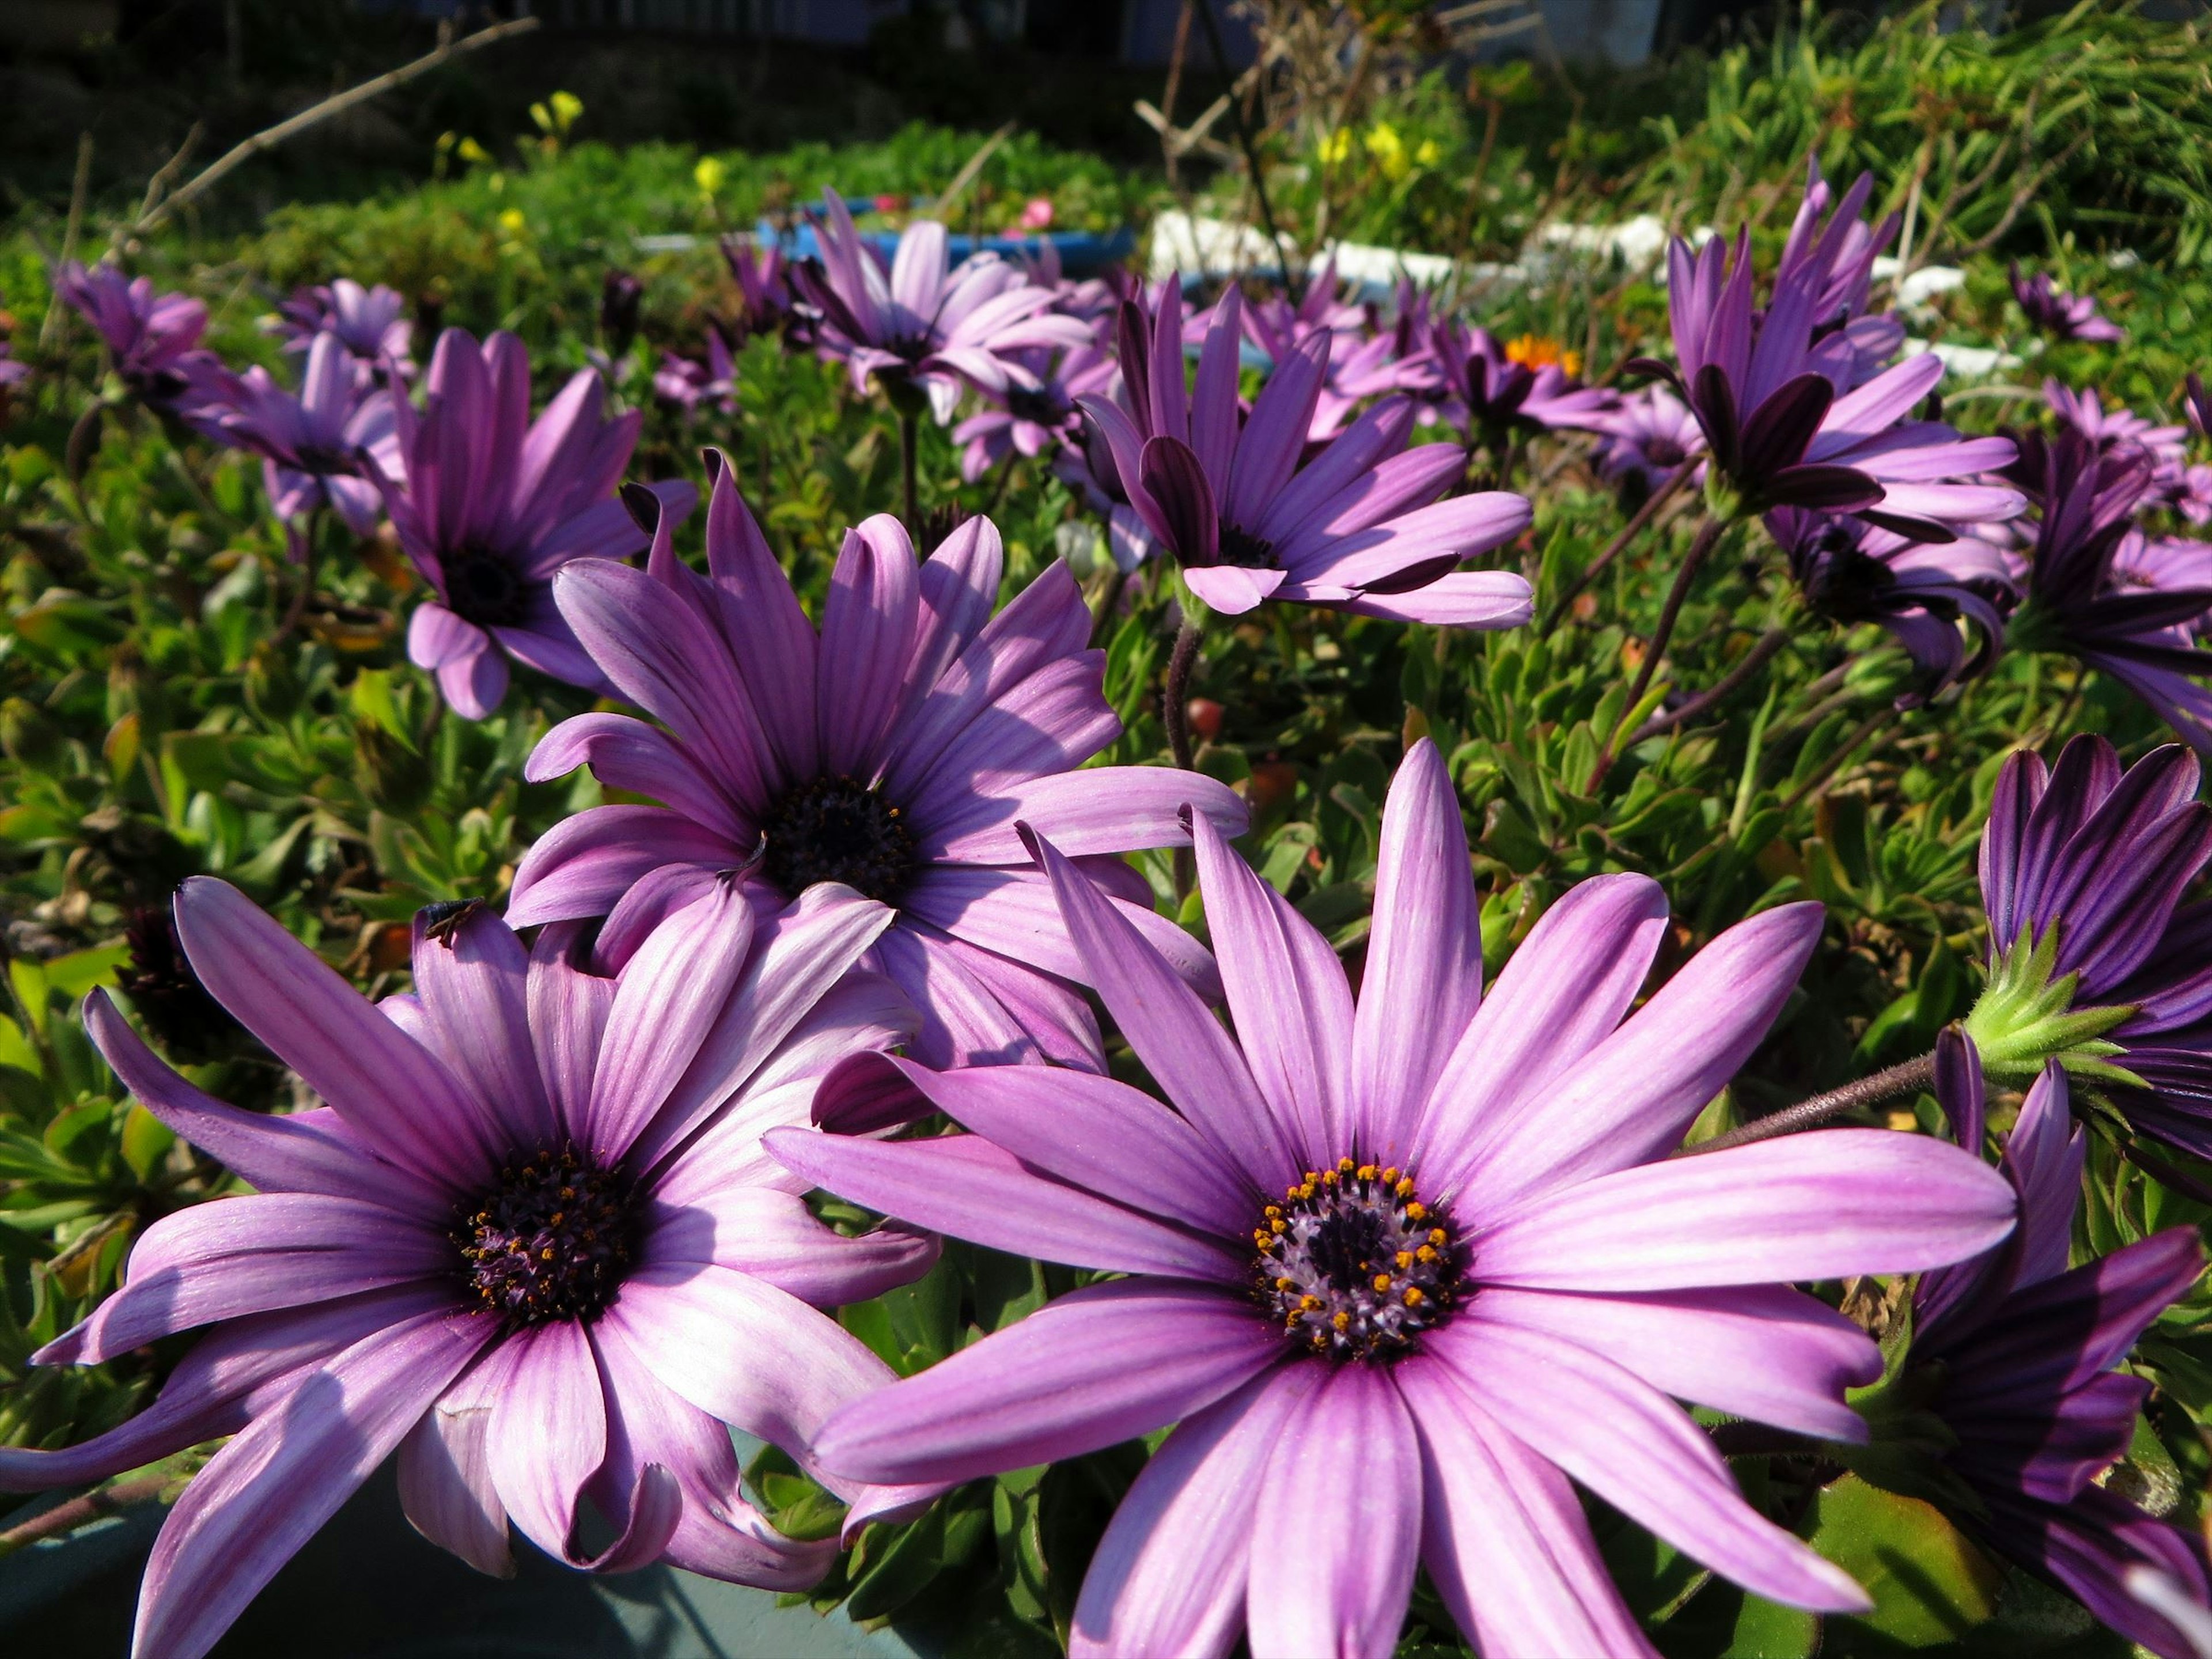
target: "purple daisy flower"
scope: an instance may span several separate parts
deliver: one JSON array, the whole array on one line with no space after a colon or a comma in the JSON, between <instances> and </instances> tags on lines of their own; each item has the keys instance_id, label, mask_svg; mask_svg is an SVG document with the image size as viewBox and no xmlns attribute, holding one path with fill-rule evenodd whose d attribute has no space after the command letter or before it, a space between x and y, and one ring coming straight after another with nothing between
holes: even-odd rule
<instances>
[{"instance_id":1,"label":"purple daisy flower","mask_svg":"<svg viewBox=\"0 0 2212 1659\"><path fill-rule=\"evenodd\" d=\"M2040 503L2041 515L2030 555L2029 601L2013 620L2013 640L2022 649L2066 651L2126 685L2196 748L2212 749L2212 692L2200 680L2212 672L2212 653L2195 643L2190 630L2212 605L2212 589L2146 590L2115 568L2132 532L2131 517L2149 489L2153 469L2148 453L2134 447L2101 454L2079 433L2068 432L2048 444L2029 435L2013 473Z\"/></svg>"},{"instance_id":2,"label":"purple daisy flower","mask_svg":"<svg viewBox=\"0 0 2212 1659\"><path fill-rule=\"evenodd\" d=\"M2193 1289L2204 1260L2196 1228L2172 1227L2069 1272L2067 1266L2086 1153L2084 1133L2071 1125L2065 1072L2052 1060L2032 1086L1999 1164L2019 1198L2020 1224L2012 1238L1984 1255L1923 1276L1915 1291L1911 1346L1901 1386L1937 1415L1957 1438L1942 1462L1978 1503L1958 1510L1960 1525L1997 1553L2076 1598L2105 1625L2168 1659L2192 1659L2187 1638L2128 1591L2129 1569L2147 1566L2169 1573L2200 1607L2212 1594L2202 1544L2096 1482L2129 1451L2151 1382L2114 1370L2155 1316ZM1984 1082L1972 1043L1950 1029L1939 1039L1935 1091L1963 1147L1978 1152L1984 1139Z\"/></svg>"},{"instance_id":3,"label":"purple daisy flower","mask_svg":"<svg viewBox=\"0 0 2212 1659\"><path fill-rule=\"evenodd\" d=\"M2033 750L2013 754L2000 773L1979 854L1982 899L1990 926L1989 988L1966 1022L1982 1064L2004 1075L2023 1077L2056 1051L2094 1074L2119 1083L2126 1116L2136 1129L2199 1155L2212 1155L2212 902L2182 902L2212 857L2212 809L2194 799L2201 772L2197 757L2178 745L2163 746L2124 772L2113 747L2100 735L2072 738L2051 769Z\"/></svg>"},{"instance_id":4,"label":"purple daisy flower","mask_svg":"<svg viewBox=\"0 0 2212 1659\"><path fill-rule=\"evenodd\" d=\"M735 412L737 370L720 325L710 320L707 331L704 363L664 349L660 366L654 373L653 383L655 394L688 415L696 415L702 405L711 405L724 416Z\"/></svg>"},{"instance_id":5,"label":"purple daisy flower","mask_svg":"<svg viewBox=\"0 0 2212 1659\"><path fill-rule=\"evenodd\" d=\"M88 1026L117 1073L148 1109L258 1189L166 1217L137 1243L124 1288L35 1358L40 1364L93 1363L179 1331L208 1328L145 1413L80 1448L0 1451L0 1484L22 1490L100 1479L216 1437L233 1437L185 1491L155 1547L139 1600L136 1652L174 1659L202 1655L290 1556L393 1451L408 1516L424 1535L487 1572L512 1571L507 1522L571 1565L620 1571L660 1559L738 1582L789 1589L819 1579L836 1545L782 1538L745 1498L726 1422L762 1436L813 1468L809 1442L830 1409L890 1379L890 1369L817 1308L872 1297L927 1270L934 1244L896 1229L844 1238L811 1219L797 1182L762 1154L766 1128L803 1122L818 1075L839 1057L902 1042L911 1015L880 979L845 977L890 917L849 892L820 892L772 929L757 929L732 884L678 914L614 981L571 966L574 929L548 929L531 951L481 907L416 927L413 994L373 1005L232 887L200 877L180 890L177 923L193 969L211 994L328 1103L290 1117L250 1115L203 1094L153 1055L99 992L88 1002ZM828 1478L853 1506L847 1526L930 1497ZM586 1499L617 1534L595 1554L577 1536Z\"/></svg>"},{"instance_id":6,"label":"purple daisy flower","mask_svg":"<svg viewBox=\"0 0 2212 1659\"><path fill-rule=\"evenodd\" d=\"M1237 615L1270 598L1398 619L1483 629L1516 627L1529 618L1528 584L1516 573L1459 571L1462 560L1512 540L1533 520L1525 498L1498 490L1439 501L1465 469L1458 447L1438 444L1407 450L1414 415L1405 398L1384 398L1308 461L1305 440L1326 375L1330 337L1316 330L1278 363L1247 416L1237 398L1239 295L1225 293L1207 331L1192 390L1184 385L1180 288L1170 281L1151 316L1133 301L1121 312L1119 350L1126 402L1086 396L1080 405L1103 436L1131 505L1160 543L1177 555L1190 589L1213 609Z\"/></svg>"},{"instance_id":7,"label":"purple daisy flower","mask_svg":"<svg viewBox=\"0 0 2212 1659\"><path fill-rule=\"evenodd\" d=\"M1652 385L1624 397L1598 429L1605 434L1598 455L1601 475L1623 485L1641 500L1664 484L1688 459L1705 451L1705 437L1693 413L1663 386Z\"/></svg>"},{"instance_id":8,"label":"purple daisy flower","mask_svg":"<svg viewBox=\"0 0 2212 1659\"><path fill-rule=\"evenodd\" d=\"M1831 230L1778 272L1768 307L1755 310L1748 228L1740 233L1732 255L1718 236L1696 252L1677 238L1669 254L1670 308L1678 369L1650 359L1635 359L1631 368L1668 380L1698 419L1711 457L1706 491L1726 518L1785 507L1848 514L1912 539L1941 542L1955 538L1954 526L2007 519L2025 511L2024 499L2010 489L1965 480L2009 464L2016 451L2008 438L1966 438L1942 422L1907 418L1939 384L1945 368L1935 354L1923 354L1865 379L1860 343L1832 323L1837 280L1851 241Z\"/></svg>"},{"instance_id":9,"label":"purple daisy flower","mask_svg":"<svg viewBox=\"0 0 2212 1659\"><path fill-rule=\"evenodd\" d=\"M750 235L723 236L720 248L739 294L740 306L731 331L737 343L780 327L791 315L795 303L789 271L780 249L772 244L763 247Z\"/></svg>"},{"instance_id":10,"label":"purple daisy flower","mask_svg":"<svg viewBox=\"0 0 2212 1659\"><path fill-rule=\"evenodd\" d=\"M1188 843L1180 810L1193 799L1229 833L1242 832L1245 807L1223 784L1158 767L1080 768L1121 732L1101 692L1104 653L1086 648L1092 625L1079 586L1057 562L994 617L1004 561L999 533L987 519L969 520L920 564L899 522L880 514L847 535L818 631L808 619L741 496L726 455L708 452L714 483L707 529L709 574L701 578L676 559L665 519L645 572L607 561L582 562L557 579L557 601L584 649L620 693L660 724L608 713L578 715L552 730L529 759L525 775L542 781L587 764L602 782L665 804L593 807L559 824L532 847L517 872L508 915L516 925L606 915L599 949L618 962L672 906L744 869L751 901L768 915L829 882L895 906L896 920L875 946L875 965L908 991L923 1015L917 1050L939 1064L988 1064L1045 1058L1101 1065L1097 1024L1077 988L1085 969L1014 830L1017 818L1048 826L1114 884L1124 915L1203 981L1210 963L1179 927L1152 913L1150 888L1114 854Z\"/></svg>"},{"instance_id":11,"label":"purple daisy flower","mask_svg":"<svg viewBox=\"0 0 2212 1659\"><path fill-rule=\"evenodd\" d=\"M410 379L415 367L410 356L413 330L401 295L385 284L367 288L353 279L340 276L329 284L301 289L279 306L277 314L265 324L287 354L304 357L322 334L335 335L352 360L356 379L372 385L389 364Z\"/></svg>"},{"instance_id":12,"label":"purple daisy flower","mask_svg":"<svg viewBox=\"0 0 2212 1659\"><path fill-rule=\"evenodd\" d=\"M1863 1332L1787 1282L1954 1261L1993 1245L2011 1229L2012 1194L1993 1171L1934 1139L1868 1130L1824 1131L1682 1160L1667 1155L1767 1031L1821 929L1816 904L1772 909L1721 936L1629 1017L1668 922L1656 884L1632 874L1584 881L1547 914L1486 996L1480 992L1479 908L1459 805L1433 744L1410 750L1384 807L1374 928L1358 999L1329 944L1203 823L1197 859L1235 1038L1069 861L1032 838L1107 1006L1173 1108L1117 1081L1045 1068L935 1074L902 1059L839 1067L817 1099L817 1121L946 1113L969 1133L902 1141L774 1134L772 1153L830 1191L986 1246L1127 1276L1079 1291L830 1421L815 1443L833 1466L960 1480L1083 1454L1180 1422L1127 1493L1094 1557L1074 1613L1074 1654L1220 1656L1244 1632L1255 1656L1391 1653L1419 1565L1470 1639L1488 1654L1651 1655L1599 1558L1573 1482L1733 1581L1790 1605L1852 1611L1869 1604L1850 1577L1745 1504L1718 1453L1673 1397L1831 1438L1866 1437L1841 1394L1881 1364Z\"/></svg>"},{"instance_id":13,"label":"purple daisy flower","mask_svg":"<svg viewBox=\"0 0 2212 1659\"><path fill-rule=\"evenodd\" d=\"M208 317L202 301L179 294L156 295L149 277L128 278L115 266L104 264L89 268L73 261L60 267L56 285L62 296L91 324L105 344L118 376L134 394L188 421L201 415L211 424L218 416L237 380L212 353L198 346Z\"/></svg>"},{"instance_id":14,"label":"purple daisy flower","mask_svg":"<svg viewBox=\"0 0 2212 1659\"><path fill-rule=\"evenodd\" d=\"M642 416L637 410L605 419L599 377L588 368L575 374L533 422L530 416L531 375L525 346L512 333L496 332L481 345L465 331L449 328L438 339L426 380L426 404L419 414L404 398L392 400L396 465L373 468L402 546L435 596L416 605L408 629L410 659L435 676L447 701L465 718L484 719L503 699L508 682L507 656L565 683L595 690L605 684L555 607L550 582L556 570L578 559L623 559L645 548L650 538L613 492L634 448ZM690 484L674 481L648 487L670 512L687 513L696 496Z\"/></svg>"},{"instance_id":15,"label":"purple daisy flower","mask_svg":"<svg viewBox=\"0 0 2212 1659\"><path fill-rule=\"evenodd\" d=\"M1617 392L1581 385L1559 361L1526 362L1481 327L1468 327L1447 318L1431 326L1429 351L1444 386L1446 416L1471 435L1495 444L1513 430L1537 432L1565 428L1601 429L1620 400Z\"/></svg>"},{"instance_id":16,"label":"purple daisy flower","mask_svg":"<svg viewBox=\"0 0 2212 1659\"><path fill-rule=\"evenodd\" d=\"M1009 355L1029 349L1054 349L1086 344L1092 331L1080 320L1052 313L1053 291L1029 283L1018 265L981 254L950 269L946 228L932 221L915 221L902 233L888 273L860 236L840 197L824 191L825 222L817 227L823 253L820 269L793 267L793 280L825 319L817 342L825 353L846 359L855 391L864 391L872 374L895 397L926 397L939 422L949 421L965 384L992 392L1030 378Z\"/></svg>"},{"instance_id":17,"label":"purple daisy flower","mask_svg":"<svg viewBox=\"0 0 2212 1659\"><path fill-rule=\"evenodd\" d=\"M220 419L221 430L232 444L263 455L267 490L275 516L289 523L327 502L357 538L373 534L382 511L382 494L363 472L362 451L378 452L377 466L392 467L398 461L392 394L382 387L371 388L354 375L354 361L336 333L317 335L307 354L297 392L278 386L263 368L249 368L240 378L234 404Z\"/></svg>"},{"instance_id":18,"label":"purple daisy flower","mask_svg":"<svg viewBox=\"0 0 2212 1659\"><path fill-rule=\"evenodd\" d=\"M2094 297L2073 295L2057 288L2046 272L2024 277L2017 260L2008 267L2012 292L2031 326L2056 339L2114 344L2125 338L2124 331L2114 322L2099 314Z\"/></svg>"},{"instance_id":19,"label":"purple daisy flower","mask_svg":"<svg viewBox=\"0 0 2212 1659\"><path fill-rule=\"evenodd\" d=\"M1902 216L1893 213L1875 225L1863 218L1875 182L1870 172L1863 172L1838 201L1820 170L1817 155L1808 156L1807 187L1776 270L1777 288L1800 270L1819 272L1811 302L1816 348L1841 369L1846 386L1857 386L1876 376L1905 343L1905 327L1896 317L1868 314L1874 263L1900 232ZM1820 221L1833 204L1833 211L1824 228Z\"/></svg>"},{"instance_id":20,"label":"purple daisy flower","mask_svg":"<svg viewBox=\"0 0 2212 1659\"><path fill-rule=\"evenodd\" d=\"M1788 559L1792 575L1813 611L1840 624L1875 622L1894 635L1912 657L1921 684L1905 701L1917 705L1957 680L1987 670L2002 641L2005 614L2018 596L2001 551L1972 538L1929 546L1862 521L1783 507L1766 515L1765 526ZM1963 621L1972 640L1972 650L1960 628Z\"/></svg>"},{"instance_id":21,"label":"purple daisy flower","mask_svg":"<svg viewBox=\"0 0 2212 1659\"><path fill-rule=\"evenodd\" d=\"M28 378L31 366L12 356L12 342L0 337L0 392Z\"/></svg>"},{"instance_id":22,"label":"purple daisy flower","mask_svg":"<svg viewBox=\"0 0 2212 1659\"><path fill-rule=\"evenodd\" d=\"M2160 426L2118 404L2106 412L2096 391L2089 387L2075 393L2055 379L2046 378L2043 389L2046 404L2065 425L2085 439L2101 453L2133 449L2143 453L2157 467L2178 469L2186 463L2185 428L2179 425Z\"/></svg>"},{"instance_id":23,"label":"purple daisy flower","mask_svg":"<svg viewBox=\"0 0 2212 1659\"><path fill-rule=\"evenodd\" d=\"M1056 361L1041 350L1013 354L1013 363L1023 373L998 391L981 393L990 406L961 422L952 431L953 441L963 446L961 474L971 484L1016 453L1031 458L1081 446L1083 427L1076 400L1085 396L1107 393L1118 372L1114 357L1094 341L1061 352Z\"/></svg>"}]
</instances>

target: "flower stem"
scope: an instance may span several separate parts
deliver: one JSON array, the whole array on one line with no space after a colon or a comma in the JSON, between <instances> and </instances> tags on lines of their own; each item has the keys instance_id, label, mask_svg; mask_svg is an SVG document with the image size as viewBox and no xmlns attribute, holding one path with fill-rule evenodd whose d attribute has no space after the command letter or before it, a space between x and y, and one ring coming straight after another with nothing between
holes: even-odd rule
<instances>
[{"instance_id":1,"label":"flower stem","mask_svg":"<svg viewBox=\"0 0 2212 1659\"><path fill-rule=\"evenodd\" d=\"M1935 1078L1935 1056L1932 1053L1895 1066L1834 1091L1819 1095L1740 1126L1699 1144L1682 1149L1676 1156L1700 1155L1816 1127L1850 1111L1917 1093L1931 1087Z\"/></svg>"},{"instance_id":2,"label":"flower stem","mask_svg":"<svg viewBox=\"0 0 2212 1659\"><path fill-rule=\"evenodd\" d=\"M1187 702L1189 684L1198 659L1200 633L1197 623L1186 613L1175 641L1166 673L1161 713L1176 767L1185 770L1194 769L1194 750L1188 727Z\"/></svg>"},{"instance_id":3,"label":"flower stem","mask_svg":"<svg viewBox=\"0 0 2212 1659\"><path fill-rule=\"evenodd\" d=\"M1660 511L1686 483L1704 458L1697 455L1686 460L1650 496L1602 551L1557 599L1543 620L1541 632L1547 634L1555 629L1573 600L1614 562L1656 518Z\"/></svg>"},{"instance_id":4,"label":"flower stem","mask_svg":"<svg viewBox=\"0 0 2212 1659\"><path fill-rule=\"evenodd\" d=\"M1584 793L1594 794L1617 757L1621 745L1622 726L1644 696L1668 642L1695 577L1727 526L1727 520L1708 516L1686 554L1663 604L1662 612L1622 708L1620 716L1594 768Z\"/></svg>"},{"instance_id":5,"label":"flower stem","mask_svg":"<svg viewBox=\"0 0 2212 1659\"><path fill-rule=\"evenodd\" d=\"M1091 603L1094 639L1101 637L1111 627L1127 580L1127 573L1109 561L1109 568L1098 586Z\"/></svg>"},{"instance_id":6,"label":"flower stem","mask_svg":"<svg viewBox=\"0 0 2212 1659\"><path fill-rule=\"evenodd\" d=\"M1695 720L1737 690L1782 648L1790 636L1785 629L1775 628L1768 629L1735 666L1706 690L1674 710L1656 713L1632 735L1625 746L1629 747Z\"/></svg>"},{"instance_id":7,"label":"flower stem","mask_svg":"<svg viewBox=\"0 0 2212 1659\"><path fill-rule=\"evenodd\" d=\"M1844 762L1869 738L1898 718L1894 707L1885 707L1876 710L1860 724L1817 769L1814 776L1807 780L1784 802L1781 809L1785 816L1808 797L1826 785L1841 768Z\"/></svg>"},{"instance_id":8,"label":"flower stem","mask_svg":"<svg viewBox=\"0 0 2212 1659\"><path fill-rule=\"evenodd\" d=\"M5 1531L0 1531L0 1559L45 1539L58 1537L81 1527L158 1498L164 1488L178 1478L173 1468L94 1490L58 1504Z\"/></svg>"},{"instance_id":9,"label":"flower stem","mask_svg":"<svg viewBox=\"0 0 2212 1659\"><path fill-rule=\"evenodd\" d=\"M918 544L921 531L918 510L916 475L918 440L918 414L913 410L902 409L899 413L902 459L904 521L910 537L915 538Z\"/></svg>"}]
</instances>

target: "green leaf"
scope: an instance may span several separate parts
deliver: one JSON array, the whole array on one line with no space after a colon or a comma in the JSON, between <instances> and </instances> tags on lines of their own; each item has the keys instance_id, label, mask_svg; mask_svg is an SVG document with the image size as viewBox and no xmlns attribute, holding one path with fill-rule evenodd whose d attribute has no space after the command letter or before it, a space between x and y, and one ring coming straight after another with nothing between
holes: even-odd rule
<instances>
[{"instance_id":1,"label":"green leaf","mask_svg":"<svg viewBox=\"0 0 2212 1659\"><path fill-rule=\"evenodd\" d=\"M1818 1552L1856 1578L1875 1601L1875 1608L1861 1618L1832 1620L1831 1628L1862 1626L1905 1648L1925 1648L1958 1640L1994 1614L2004 1577L2003 1571L1929 1504L1875 1487L1849 1474L1816 1495L1798 1529ZM1832 1652L1847 1652L1850 1648L1831 1642Z\"/></svg>"}]
</instances>

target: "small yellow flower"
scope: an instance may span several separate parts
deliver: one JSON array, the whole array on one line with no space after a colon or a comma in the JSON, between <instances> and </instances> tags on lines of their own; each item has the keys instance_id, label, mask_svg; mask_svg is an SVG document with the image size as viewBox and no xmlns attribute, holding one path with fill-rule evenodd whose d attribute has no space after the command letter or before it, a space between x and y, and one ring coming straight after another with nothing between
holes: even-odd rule
<instances>
[{"instance_id":1,"label":"small yellow flower","mask_svg":"<svg viewBox=\"0 0 2212 1659\"><path fill-rule=\"evenodd\" d=\"M1349 155L1352 137L1348 130L1340 128L1323 135L1317 145L1318 158L1325 166L1334 167L1341 164Z\"/></svg>"},{"instance_id":2,"label":"small yellow flower","mask_svg":"<svg viewBox=\"0 0 2212 1659\"><path fill-rule=\"evenodd\" d=\"M1414 161L1417 165L1425 167L1432 167L1441 160L1441 150L1435 140L1423 140L1414 152Z\"/></svg>"},{"instance_id":3,"label":"small yellow flower","mask_svg":"<svg viewBox=\"0 0 2212 1659\"><path fill-rule=\"evenodd\" d=\"M510 208L502 211L498 216L498 222L503 231L511 236L520 236L526 230L526 215L519 209Z\"/></svg>"},{"instance_id":4,"label":"small yellow flower","mask_svg":"<svg viewBox=\"0 0 2212 1659\"><path fill-rule=\"evenodd\" d=\"M1387 123L1378 122L1370 127L1364 138L1365 148L1386 177L1395 179L1403 177L1411 166L1403 142L1395 127Z\"/></svg>"},{"instance_id":5,"label":"small yellow flower","mask_svg":"<svg viewBox=\"0 0 2212 1659\"><path fill-rule=\"evenodd\" d=\"M558 90L551 94L550 100L554 118L559 129L565 132L582 114L585 107L581 100L573 94L564 90Z\"/></svg>"},{"instance_id":6,"label":"small yellow flower","mask_svg":"<svg viewBox=\"0 0 2212 1659\"><path fill-rule=\"evenodd\" d=\"M463 137L459 143L458 153L464 161L472 164L489 164L492 158L481 144L472 137Z\"/></svg>"},{"instance_id":7,"label":"small yellow flower","mask_svg":"<svg viewBox=\"0 0 2212 1659\"><path fill-rule=\"evenodd\" d=\"M713 155L701 157L694 170L695 183L702 194L712 198L720 191L726 179L726 166Z\"/></svg>"},{"instance_id":8,"label":"small yellow flower","mask_svg":"<svg viewBox=\"0 0 2212 1659\"><path fill-rule=\"evenodd\" d=\"M1556 364L1570 375L1578 374L1582 364L1581 353L1565 347L1561 342L1553 337L1526 333L1505 344L1504 355L1508 360L1533 369Z\"/></svg>"}]
</instances>

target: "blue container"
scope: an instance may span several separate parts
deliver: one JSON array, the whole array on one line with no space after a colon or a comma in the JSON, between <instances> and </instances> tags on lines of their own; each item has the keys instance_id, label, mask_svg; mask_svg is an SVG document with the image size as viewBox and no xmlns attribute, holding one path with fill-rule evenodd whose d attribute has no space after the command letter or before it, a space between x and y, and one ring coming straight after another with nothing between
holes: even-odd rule
<instances>
[{"instance_id":1,"label":"blue container","mask_svg":"<svg viewBox=\"0 0 2212 1659\"><path fill-rule=\"evenodd\" d=\"M948 235L949 256L955 264L981 250L1011 259L1039 258L1048 244L1057 252L1064 275L1075 277L1094 275L1109 264L1127 258L1136 247L1133 228L1125 226L1107 235L1087 232L1057 232L1035 236L1004 235L981 237L957 234ZM757 222L755 234L763 246L775 245L789 258L819 258L821 248L813 225L803 220L784 227L765 218ZM862 231L862 238L888 259L894 254L899 238L895 231ZM847 198L846 205L855 215L875 210L873 198Z\"/></svg>"}]
</instances>

